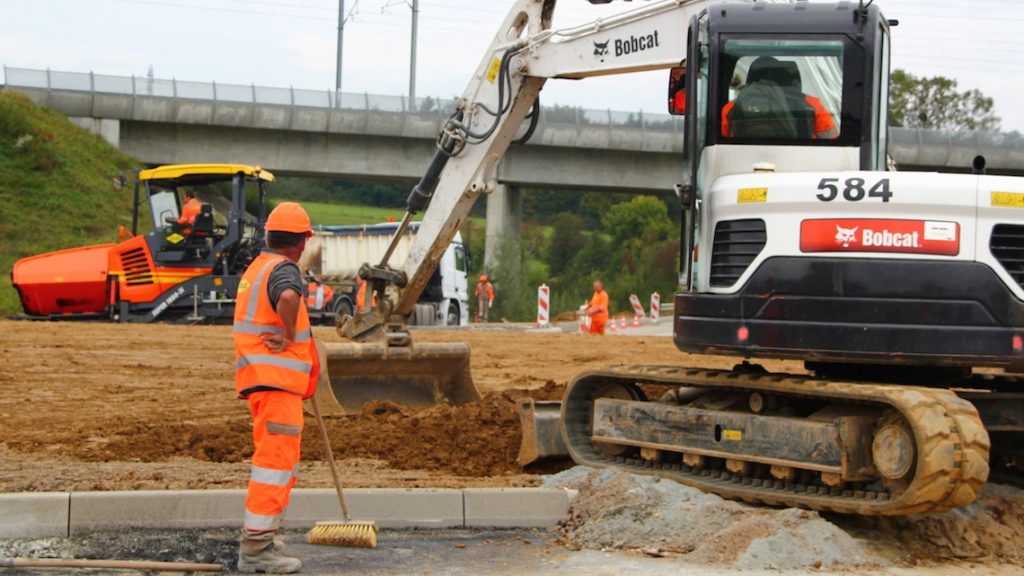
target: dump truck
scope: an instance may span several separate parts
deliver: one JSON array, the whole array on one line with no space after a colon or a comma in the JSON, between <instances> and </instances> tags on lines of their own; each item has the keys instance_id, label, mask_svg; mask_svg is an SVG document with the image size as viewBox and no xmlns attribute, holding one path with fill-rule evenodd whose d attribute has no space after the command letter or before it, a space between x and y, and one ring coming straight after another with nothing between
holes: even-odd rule
<instances>
[{"instance_id":1,"label":"dump truck","mask_svg":"<svg viewBox=\"0 0 1024 576\"><path fill-rule=\"evenodd\" d=\"M378 258L385 252L398 226L395 222L371 225L333 226L314 226L314 236L310 239L299 263L301 268L312 272L335 291L328 311L334 319L350 316L355 312L359 287L358 272L362 263ZM469 321L469 297L468 274L471 264L468 248L463 244L461 236L458 232L443 255L426 288L421 294L409 323L421 326L467 326ZM419 226L414 222L405 234L396 252L398 258L406 257Z\"/></svg>"},{"instance_id":2,"label":"dump truck","mask_svg":"<svg viewBox=\"0 0 1024 576\"><path fill-rule=\"evenodd\" d=\"M472 204L498 186L498 167L509 146L525 143L538 129L540 91L549 79L574 79L651 70L669 70L667 100L671 113L685 113L679 182L672 187L682 207L679 285L674 304L674 342L682 352L736 356L734 370L712 370L691 366L615 366L578 375L570 384L560 405L559 426L535 422L534 434L561 434L567 453L579 464L658 475L736 500L865 515L936 513L971 503L989 477L1020 480L1024 467L1019 448L1024 427L1024 382L1012 374L1024 361L1024 253L1024 179L985 175L981 157L962 174L896 172L887 152L891 28L876 2L726 2L715 0L670 0L651 3L571 29L551 29L556 0L519 0L514 3L438 137L434 159L410 195L398 236L416 213L425 213L408 258L392 261L393 249L359 270L379 298L338 327L348 343L328 347L331 385L379 374L382 387L402 382L402 362L418 375L419 390L428 394L464 371L460 349L415 344L404 322ZM763 359L803 360L806 370L793 374L773 373L757 362ZM349 357L364 361L347 371ZM558 444L544 441L537 454Z\"/></svg>"},{"instance_id":3,"label":"dump truck","mask_svg":"<svg viewBox=\"0 0 1024 576\"><path fill-rule=\"evenodd\" d=\"M119 242L67 249L17 260L12 270L12 280L28 317L52 319L107 318L120 322L150 322L160 320L192 322L224 322L232 319L234 298L242 272L262 248L268 184L275 180L272 173L257 166L234 164L191 164L162 166L137 172L134 187L132 225L119 229ZM180 222L186 191L196 194L202 206L193 222ZM249 194L254 205L246 205Z\"/></svg>"}]
</instances>

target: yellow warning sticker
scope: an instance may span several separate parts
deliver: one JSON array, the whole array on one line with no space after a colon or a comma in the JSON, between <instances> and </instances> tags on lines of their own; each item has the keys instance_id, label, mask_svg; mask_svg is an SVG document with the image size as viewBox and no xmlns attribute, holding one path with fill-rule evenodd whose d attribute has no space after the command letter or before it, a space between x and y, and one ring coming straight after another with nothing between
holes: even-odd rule
<instances>
[{"instance_id":1,"label":"yellow warning sticker","mask_svg":"<svg viewBox=\"0 0 1024 576\"><path fill-rule=\"evenodd\" d=\"M1002 192L993 191L991 194L991 206L1019 208L1024 208L1024 193Z\"/></svg>"},{"instance_id":2,"label":"yellow warning sticker","mask_svg":"<svg viewBox=\"0 0 1024 576\"><path fill-rule=\"evenodd\" d=\"M737 203L763 203L767 201L768 188L745 188L738 190Z\"/></svg>"},{"instance_id":3,"label":"yellow warning sticker","mask_svg":"<svg viewBox=\"0 0 1024 576\"><path fill-rule=\"evenodd\" d=\"M492 61L489 67L486 75L486 79L490 84L494 84L495 80L500 69L501 62L499 58L495 57Z\"/></svg>"},{"instance_id":4,"label":"yellow warning sticker","mask_svg":"<svg viewBox=\"0 0 1024 576\"><path fill-rule=\"evenodd\" d=\"M743 434L741 430L736 430L726 429L722 431L722 440L741 441L743 437Z\"/></svg>"},{"instance_id":5,"label":"yellow warning sticker","mask_svg":"<svg viewBox=\"0 0 1024 576\"><path fill-rule=\"evenodd\" d=\"M172 244L176 244L181 242L184 238L183 236L177 233L173 233L167 237L167 241Z\"/></svg>"}]
</instances>

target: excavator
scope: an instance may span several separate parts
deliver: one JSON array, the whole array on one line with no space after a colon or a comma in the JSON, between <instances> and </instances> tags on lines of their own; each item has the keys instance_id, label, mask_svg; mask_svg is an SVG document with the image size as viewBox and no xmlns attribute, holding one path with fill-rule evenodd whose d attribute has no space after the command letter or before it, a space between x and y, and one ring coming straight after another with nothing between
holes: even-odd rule
<instances>
[{"instance_id":1,"label":"excavator","mask_svg":"<svg viewBox=\"0 0 1024 576\"><path fill-rule=\"evenodd\" d=\"M579 464L662 476L727 498L860 515L899 515L942 512L971 503L989 477L1003 481L1021 478L1024 391L1014 374L1024 361L1024 179L985 175L983 157L959 174L898 172L887 154L891 27L874 2L663 0L577 27L551 29L556 0L516 0L437 139L436 155L410 196L399 234L416 213L426 211L408 259L393 265L389 254L359 270L378 298L339 322L338 332L350 342L327 345L330 384L321 393L345 393L344 383L360 379L368 397L405 384L427 397L469 377L467 347L414 344L405 322L445 248L475 201L495 188L497 168L508 147L525 143L538 127L539 93L549 79L571 79L669 69L669 110L686 115L680 181L674 188L682 206L679 287L675 296L674 340L681 352L737 357L732 371L682 366L614 366L581 374L569 384L553 424L541 417L534 427L541 456L560 445ZM805 370L775 374L756 362L771 359L802 360Z\"/></svg>"}]
</instances>

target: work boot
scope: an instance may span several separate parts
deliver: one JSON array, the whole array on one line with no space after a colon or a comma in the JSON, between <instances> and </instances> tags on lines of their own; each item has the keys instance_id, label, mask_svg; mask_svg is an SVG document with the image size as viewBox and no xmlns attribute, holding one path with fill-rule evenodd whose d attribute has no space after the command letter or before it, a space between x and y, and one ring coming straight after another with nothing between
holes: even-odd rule
<instances>
[{"instance_id":1,"label":"work boot","mask_svg":"<svg viewBox=\"0 0 1024 576\"><path fill-rule=\"evenodd\" d=\"M244 573L290 574L300 572L303 566L299 559L286 556L280 553L274 544L255 554L246 554L239 552L238 571Z\"/></svg>"}]
</instances>

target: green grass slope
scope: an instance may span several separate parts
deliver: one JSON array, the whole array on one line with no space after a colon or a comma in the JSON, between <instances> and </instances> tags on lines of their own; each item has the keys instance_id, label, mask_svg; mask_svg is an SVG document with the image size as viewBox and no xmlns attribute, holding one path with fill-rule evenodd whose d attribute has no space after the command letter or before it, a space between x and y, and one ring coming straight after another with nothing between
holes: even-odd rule
<instances>
[{"instance_id":1,"label":"green grass slope","mask_svg":"<svg viewBox=\"0 0 1024 576\"><path fill-rule=\"evenodd\" d=\"M73 124L63 115L37 106L21 94L5 89L0 95L0 240L0 316L21 313L21 304L10 282L10 275L14 262L23 257L64 248L115 241L118 225L130 225L132 193L129 185L118 194L112 187L112 178L119 173L129 174L136 162L99 137Z\"/></svg>"},{"instance_id":2,"label":"green grass slope","mask_svg":"<svg viewBox=\"0 0 1024 576\"><path fill-rule=\"evenodd\" d=\"M404 208L387 208L354 204L317 202L302 200L292 200L300 203L307 210L314 225L369 225L387 222L389 217L393 218L396 222L401 220L404 216ZM471 217L467 219L482 227L486 224L484 218ZM421 213L414 217L414 221L421 221L424 213Z\"/></svg>"}]
</instances>

